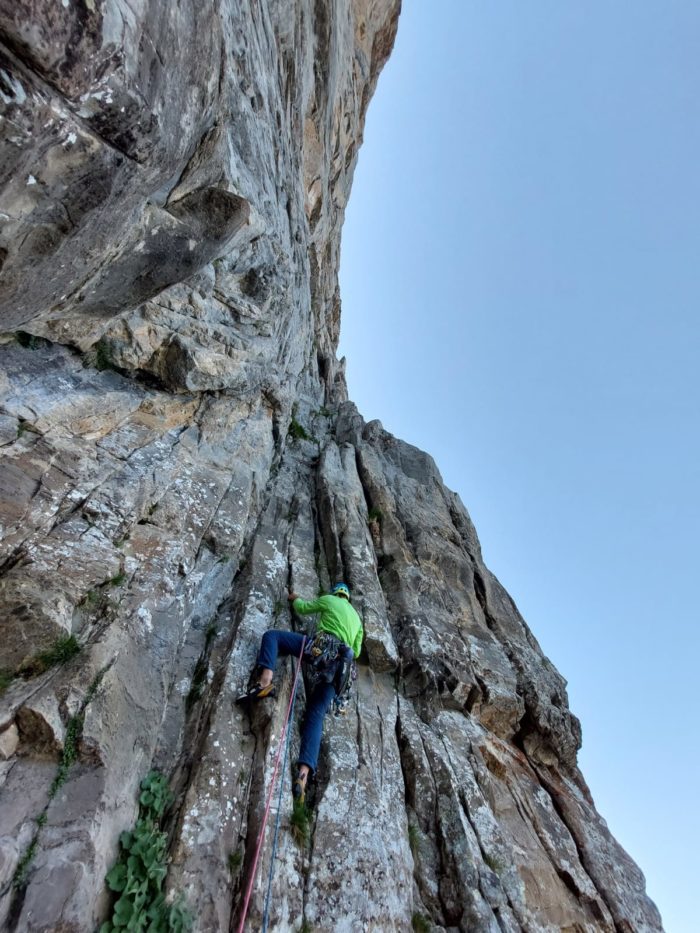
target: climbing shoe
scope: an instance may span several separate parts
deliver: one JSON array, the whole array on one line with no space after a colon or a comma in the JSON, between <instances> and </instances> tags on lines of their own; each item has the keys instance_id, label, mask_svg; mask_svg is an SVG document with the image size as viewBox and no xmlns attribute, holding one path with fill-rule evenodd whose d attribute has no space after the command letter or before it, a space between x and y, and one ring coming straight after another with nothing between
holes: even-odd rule
<instances>
[{"instance_id":1,"label":"climbing shoe","mask_svg":"<svg viewBox=\"0 0 700 933\"><path fill-rule=\"evenodd\" d=\"M238 704L244 704L251 701L262 699L266 697L272 697L276 696L275 685L271 682L270 684L263 686L259 683L254 683L242 694L237 697L235 701Z\"/></svg>"},{"instance_id":2,"label":"climbing shoe","mask_svg":"<svg viewBox=\"0 0 700 933\"><path fill-rule=\"evenodd\" d=\"M347 715L349 702L348 697L344 695L345 696L333 698L333 714L337 717Z\"/></svg>"},{"instance_id":3,"label":"climbing shoe","mask_svg":"<svg viewBox=\"0 0 700 933\"><path fill-rule=\"evenodd\" d=\"M306 782L305 780L298 776L294 780L292 787L292 793L295 804L304 804L305 800Z\"/></svg>"}]
</instances>

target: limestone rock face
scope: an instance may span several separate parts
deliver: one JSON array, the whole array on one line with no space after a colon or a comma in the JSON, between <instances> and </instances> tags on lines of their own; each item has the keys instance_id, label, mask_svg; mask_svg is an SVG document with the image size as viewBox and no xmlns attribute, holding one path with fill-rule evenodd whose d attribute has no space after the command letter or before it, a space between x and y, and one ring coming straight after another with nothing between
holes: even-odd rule
<instances>
[{"instance_id":1,"label":"limestone rock face","mask_svg":"<svg viewBox=\"0 0 700 933\"><path fill-rule=\"evenodd\" d=\"M292 684L292 667L279 664L277 702L263 701L249 715L232 701L245 685L265 629L303 626L286 605L288 588L310 597L340 578L348 582L366 630L353 704L346 717L327 717L317 777L311 788L310 840L298 843L290 825L291 765L287 761L263 840L246 929L260 929L270 873L269 929L333 931L436 929L455 931L658 931L662 925L639 870L610 835L576 766L581 727L567 706L565 682L543 654L512 600L483 564L476 532L460 499L445 487L432 458L363 420L347 397L342 363L336 360L340 307L337 279L341 227L368 103L397 31L400 0L85 0L0 2L0 330L0 589L3 611L0 714L0 928L21 931L92 931L109 916L113 902L104 877L118 856L119 836L137 820L139 782L153 768L167 775L174 797L163 818L169 857L167 900L185 899L199 931L238 929ZM292 759L303 712L303 684L292 722Z\"/></svg>"}]
</instances>

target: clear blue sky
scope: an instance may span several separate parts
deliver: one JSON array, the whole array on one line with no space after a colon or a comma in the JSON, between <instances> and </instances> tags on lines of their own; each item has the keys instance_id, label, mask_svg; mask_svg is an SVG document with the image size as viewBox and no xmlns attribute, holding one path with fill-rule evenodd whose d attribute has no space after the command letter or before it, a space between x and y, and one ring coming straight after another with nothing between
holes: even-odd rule
<instances>
[{"instance_id":1,"label":"clear blue sky","mask_svg":"<svg viewBox=\"0 0 700 933\"><path fill-rule=\"evenodd\" d=\"M460 493L479 531L486 562L509 590L545 651L568 680L570 705L582 721L584 742L579 762L601 813L644 872L668 933L696 931L700 814L698 581L700 518L698 429L700 306L700 4L695 0L439 0L405 0L395 48L371 105L343 235L341 352L347 355L350 394L364 416L433 454L448 485Z\"/></svg>"}]
</instances>

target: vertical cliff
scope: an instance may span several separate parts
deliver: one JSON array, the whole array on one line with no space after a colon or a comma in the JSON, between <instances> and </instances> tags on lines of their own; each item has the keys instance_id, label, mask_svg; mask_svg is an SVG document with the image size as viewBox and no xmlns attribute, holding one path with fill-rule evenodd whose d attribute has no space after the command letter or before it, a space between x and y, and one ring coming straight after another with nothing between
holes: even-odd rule
<instances>
[{"instance_id":1,"label":"vertical cliff","mask_svg":"<svg viewBox=\"0 0 700 933\"><path fill-rule=\"evenodd\" d=\"M641 873L607 831L576 764L580 725L568 709L564 680L545 657L513 602L482 562L478 539L462 502L444 486L432 458L363 420L347 397L342 366L336 359L340 312L337 278L341 227L369 99L395 37L401 0L62 0L31 0L20 7L0 0L0 192L0 589L3 612L0 714L0 927L21 931L90 931L110 915L114 899L103 879L118 856L119 836L137 820L140 781L154 768L167 776L172 793L161 823L167 837L169 902L184 899L199 931L235 929L291 686L291 670L279 667L279 701L261 703L250 718L231 701L246 681L264 630L301 625L287 609L286 588L311 596L337 579L347 580L366 628L354 704L346 718L327 719L307 841L294 839L289 820L289 769L271 897L271 930L653 931L662 927ZM272 853L272 825L268 826L248 928L259 930Z\"/></svg>"}]
</instances>

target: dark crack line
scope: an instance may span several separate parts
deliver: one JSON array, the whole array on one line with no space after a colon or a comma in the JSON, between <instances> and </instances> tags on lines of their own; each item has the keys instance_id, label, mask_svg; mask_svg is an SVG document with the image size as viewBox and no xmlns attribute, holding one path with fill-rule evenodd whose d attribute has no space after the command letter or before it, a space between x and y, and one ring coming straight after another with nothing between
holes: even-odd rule
<instances>
[{"instance_id":1,"label":"dark crack line","mask_svg":"<svg viewBox=\"0 0 700 933\"><path fill-rule=\"evenodd\" d=\"M407 772L407 765L405 761L404 745L410 745L409 738L404 739L401 724L400 698L397 690L396 694L397 712L395 731L399 755L399 760L404 786L404 803L409 795L409 786ZM440 861L441 874L446 871L442 853L440 825L438 806L438 788L433 771L428 768L428 774L433 786L433 832ZM425 907L423 875L420 860L413 856L413 873L415 881ZM419 727L416 729L425 760L429 761L424 739ZM438 886L438 896L444 913L444 907ZM420 826L421 822L414 807L412 807ZM444 916L438 918L441 926L444 922ZM422 831L428 832L421 826Z\"/></svg>"},{"instance_id":2,"label":"dark crack line","mask_svg":"<svg viewBox=\"0 0 700 933\"><path fill-rule=\"evenodd\" d=\"M384 780L384 726L383 717L380 706L377 704L377 709L379 716L380 746L380 790L383 790Z\"/></svg>"},{"instance_id":3,"label":"dark crack line","mask_svg":"<svg viewBox=\"0 0 700 933\"><path fill-rule=\"evenodd\" d=\"M590 881L591 885L607 908L615 926L616 933L627 933L626 927L621 925L616 918L616 911L606 896L605 892L601 891L598 885L593 878L588 868L588 858L579 840L575 827L570 824L558 799L557 794L551 784L536 765L531 764L537 777L539 786L546 792L551 801L553 808L562 824L568 831L576 850L581 867ZM556 873L561 877L560 871L555 864Z\"/></svg>"},{"instance_id":4,"label":"dark crack line","mask_svg":"<svg viewBox=\"0 0 700 933\"><path fill-rule=\"evenodd\" d=\"M471 828L480 851L482 862L489 867L487 861L487 852L476 824L471 816L467 799L461 788L457 788L457 796L466 818ZM470 748L468 755L474 780L482 795L483 803L492 815L500 833L499 822L489 805L479 783L478 772L473 757L473 749L470 742ZM514 904L506 887L502 882L497 872L491 869L498 879L499 887L506 899L507 904L519 922L521 922L519 912ZM482 889L482 896L496 917L500 925L497 909L491 906L485 894ZM509 848L501 835L501 841L505 850Z\"/></svg>"}]
</instances>

